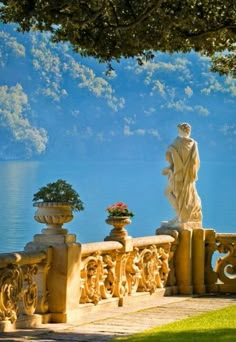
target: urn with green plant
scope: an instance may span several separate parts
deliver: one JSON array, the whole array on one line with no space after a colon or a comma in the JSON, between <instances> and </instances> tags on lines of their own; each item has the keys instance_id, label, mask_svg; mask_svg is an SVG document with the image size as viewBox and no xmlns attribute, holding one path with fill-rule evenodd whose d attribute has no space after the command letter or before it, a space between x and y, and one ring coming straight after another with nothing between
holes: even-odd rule
<instances>
[{"instance_id":1,"label":"urn with green plant","mask_svg":"<svg viewBox=\"0 0 236 342\"><path fill-rule=\"evenodd\" d=\"M73 219L73 212L81 211L85 209L82 201L77 191L73 189L71 185L64 180L59 179L55 182L49 183L45 186L41 187L33 196L33 205L38 208L34 216L35 220L41 223L45 223L47 227L43 231L44 234L66 234L67 230L62 228L62 224L69 222Z\"/></svg>"}]
</instances>

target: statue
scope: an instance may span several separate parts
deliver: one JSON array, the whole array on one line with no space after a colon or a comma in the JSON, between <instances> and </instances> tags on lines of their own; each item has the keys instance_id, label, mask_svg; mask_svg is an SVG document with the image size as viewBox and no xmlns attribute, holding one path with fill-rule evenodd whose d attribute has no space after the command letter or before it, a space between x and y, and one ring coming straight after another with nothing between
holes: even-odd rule
<instances>
[{"instance_id":1,"label":"statue","mask_svg":"<svg viewBox=\"0 0 236 342\"><path fill-rule=\"evenodd\" d=\"M165 193L177 216L173 220L163 222L161 226L172 227L179 227L183 224L185 224L191 228L202 228L202 218L201 201L198 195L195 185L197 178L197 174L200 164L197 142L190 138L191 126L187 123L181 123L177 125L179 135L169 147L166 153L166 159L170 165L167 168L163 169L162 174L168 176L168 182Z\"/></svg>"}]
</instances>

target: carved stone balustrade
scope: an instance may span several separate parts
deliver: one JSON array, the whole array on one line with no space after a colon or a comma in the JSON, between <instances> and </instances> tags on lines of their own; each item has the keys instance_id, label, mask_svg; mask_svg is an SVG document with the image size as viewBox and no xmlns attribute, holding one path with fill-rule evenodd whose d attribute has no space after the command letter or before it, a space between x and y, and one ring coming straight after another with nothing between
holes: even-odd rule
<instances>
[{"instance_id":1,"label":"carved stone balustrade","mask_svg":"<svg viewBox=\"0 0 236 342\"><path fill-rule=\"evenodd\" d=\"M224 255L217 258L215 267L215 271L217 275L220 291L225 292L236 292L236 234L216 234L216 248L219 253Z\"/></svg>"},{"instance_id":2,"label":"carved stone balustrade","mask_svg":"<svg viewBox=\"0 0 236 342\"><path fill-rule=\"evenodd\" d=\"M210 230L207 235L206 240L205 268L207 292L224 293L236 293L236 234L218 233L212 230Z\"/></svg>"},{"instance_id":3,"label":"carved stone balustrade","mask_svg":"<svg viewBox=\"0 0 236 342\"><path fill-rule=\"evenodd\" d=\"M37 307L41 313L43 311L39 309L44 307L45 311L47 310L47 297L48 295L46 287L46 274L49 267L49 251L43 251L39 252L20 252L0 254L0 331L5 330L8 323L14 324L16 321L19 315L24 315L31 316L37 311ZM40 268L43 268L44 278L44 285L40 284L40 292L38 288L36 277ZM45 292L41 292L43 288Z\"/></svg>"},{"instance_id":4,"label":"carved stone balustrade","mask_svg":"<svg viewBox=\"0 0 236 342\"><path fill-rule=\"evenodd\" d=\"M139 271L139 280L137 288L137 291L141 292L141 291L153 293L158 288L162 288L166 286L175 286L175 271L173 261L173 257L175 249L173 248L174 246L175 239L168 235L160 235L156 236L151 236L136 238L133 239L134 250L130 257L133 262L133 266L138 267ZM130 272L129 276L132 280L132 272Z\"/></svg>"},{"instance_id":5,"label":"carved stone balustrade","mask_svg":"<svg viewBox=\"0 0 236 342\"><path fill-rule=\"evenodd\" d=\"M123 255L120 251L124 248L120 242L112 241L103 241L105 242L90 243L82 245L81 259L81 271L80 275L81 279L81 293L80 302L81 304L88 303L98 304L101 299L111 298L115 293L121 296L122 287L118 270L117 272L118 264L118 255Z\"/></svg>"},{"instance_id":6,"label":"carved stone balustrade","mask_svg":"<svg viewBox=\"0 0 236 342\"><path fill-rule=\"evenodd\" d=\"M114 297L119 298L119 305L122 305L122 300L124 296L133 294L136 292L147 292L151 293L155 292L157 288L162 288L166 285L171 268L174 273L172 260L173 252L171 245L175 239L169 235L161 236L153 236L129 239L129 247L128 251L119 241L107 241L95 243L83 244L82 249L81 271L80 275L81 279L81 291L80 304L90 303L97 304L102 300ZM174 286L173 281L170 285Z\"/></svg>"},{"instance_id":7,"label":"carved stone balustrade","mask_svg":"<svg viewBox=\"0 0 236 342\"><path fill-rule=\"evenodd\" d=\"M36 236L33 242L28 244L24 252L0 254L0 331L7 331L6 326L15 327L21 326L22 317L29 319L26 326L33 326L32 319L37 316L41 319L40 323L47 322L72 322L91 312L100 312L110 306L132 305L139 297L148 302L151 294L157 301L159 296L177 294L182 295L212 293L236 293L236 234L223 234L217 233L212 229L186 229L178 230L167 228L156 229L156 235L133 238L127 235L118 240L112 240L111 234L105 241L85 244L77 243L74 235L72 240L69 234L63 235L59 239L55 236Z\"/></svg>"}]
</instances>

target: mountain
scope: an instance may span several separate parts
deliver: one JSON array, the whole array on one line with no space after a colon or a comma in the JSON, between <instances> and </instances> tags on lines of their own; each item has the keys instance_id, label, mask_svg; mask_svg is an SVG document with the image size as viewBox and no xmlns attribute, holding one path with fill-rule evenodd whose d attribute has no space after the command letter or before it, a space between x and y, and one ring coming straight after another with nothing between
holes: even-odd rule
<instances>
[{"instance_id":1,"label":"mountain","mask_svg":"<svg viewBox=\"0 0 236 342\"><path fill-rule=\"evenodd\" d=\"M156 53L153 61L145 62L140 66L135 59L124 59L117 63L112 64L113 70L107 75L107 66L91 58L83 57L73 51L69 44L55 44L51 43L49 34L32 32L23 34L16 31L16 26L1 24L0 29L0 130L1 137L0 152L0 160L51 160L90 159L94 160L115 159L153 160L163 155L166 148L177 134L176 127L177 123L185 121L192 125L192 135L198 142L202 160L236 160L235 147L236 132L235 109L236 81L229 77L220 76L209 71L209 60L193 52L188 54L172 54Z\"/></svg>"}]
</instances>

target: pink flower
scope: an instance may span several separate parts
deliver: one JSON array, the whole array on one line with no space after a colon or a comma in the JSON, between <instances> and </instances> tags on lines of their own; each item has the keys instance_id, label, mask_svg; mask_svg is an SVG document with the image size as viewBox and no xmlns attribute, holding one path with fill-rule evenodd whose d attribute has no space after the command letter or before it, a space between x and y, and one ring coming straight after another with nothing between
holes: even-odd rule
<instances>
[{"instance_id":1,"label":"pink flower","mask_svg":"<svg viewBox=\"0 0 236 342\"><path fill-rule=\"evenodd\" d=\"M109 216L126 216L130 217L134 216L133 212L132 212L128 210L128 206L122 202L118 202L115 204L113 204L107 207L106 210L108 212Z\"/></svg>"}]
</instances>

